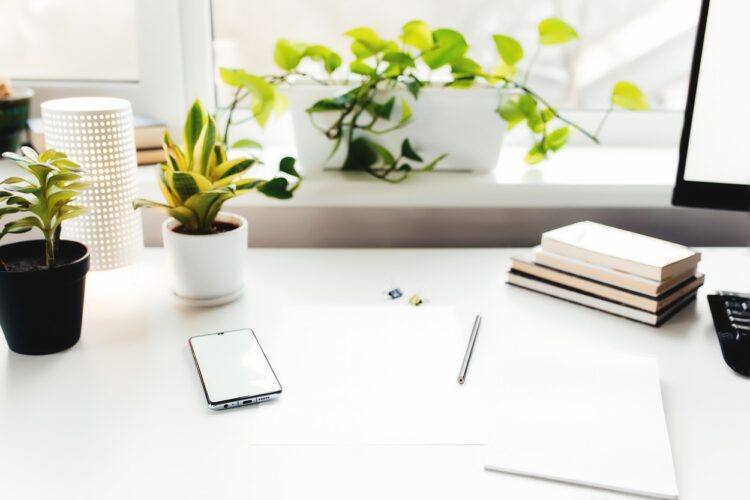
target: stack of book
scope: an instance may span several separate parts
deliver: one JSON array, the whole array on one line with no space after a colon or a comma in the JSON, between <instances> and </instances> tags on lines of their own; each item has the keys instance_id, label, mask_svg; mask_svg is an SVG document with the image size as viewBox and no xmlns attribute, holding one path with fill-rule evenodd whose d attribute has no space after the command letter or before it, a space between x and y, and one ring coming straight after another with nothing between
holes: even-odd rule
<instances>
[{"instance_id":1,"label":"stack of book","mask_svg":"<svg viewBox=\"0 0 750 500\"><path fill-rule=\"evenodd\" d=\"M534 248L530 258L514 258L507 279L508 283L657 327L693 300L705 277L696 271L700 253L681 245L592 222L585 221L543 233L541 244Z\"/></svg>"},{"instance_id":2,"label":"stack of book","mask_svg":"<svg viewBox=\"0 0 750 500\"><path fill-rule=\"evenodd\" d=\"M137 162L139 166L166 162L166 156L162 146L162 139L166 128L165 124L156 120L143 116L135 115L133 120L135 136ZM45 150L45 144L43 122L41 118L33 118L28 121L28 131L29 141L34 149L40 152Z\"/></svg>"}]
</instances>

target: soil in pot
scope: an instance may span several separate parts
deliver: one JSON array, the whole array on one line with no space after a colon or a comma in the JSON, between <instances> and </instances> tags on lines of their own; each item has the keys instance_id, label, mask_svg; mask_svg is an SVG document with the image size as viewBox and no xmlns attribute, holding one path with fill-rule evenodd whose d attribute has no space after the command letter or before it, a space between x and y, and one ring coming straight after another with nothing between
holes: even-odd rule
<instances>
[{"instance_id":1,"label":"soil in pot","mask_svg":"<svg viewBox=\"0 0 750 500\"><path fill-rule=\"evenodd\" d=\"M238 224L223 222L215 222L212 227L211 232L206 234L216 234L228 232L236 229L240 226ZM181 234L185 234L189 235L196 234L187 230L187 228L183 225L179 225L172 229L173 232Z\"/></svg>"},{"instance_id":2,"label":"soil in pot","mask_svg":"<svg viewBox=\"0 0 750 500\"><path fill-rule=\"evenodd\" d=\"M80 337L85 287L85 276L89 269L89 258L88 249L80 243L69 241L61 241L56 266L50 269L44 269L42 262L44 251L44 242L39 240L14 243L0 247L0 256L6 264L6 271L0 270L0 324L10 349L20 354L49 354L66 349L77 343Z\"/></svg>"}]
</instances>

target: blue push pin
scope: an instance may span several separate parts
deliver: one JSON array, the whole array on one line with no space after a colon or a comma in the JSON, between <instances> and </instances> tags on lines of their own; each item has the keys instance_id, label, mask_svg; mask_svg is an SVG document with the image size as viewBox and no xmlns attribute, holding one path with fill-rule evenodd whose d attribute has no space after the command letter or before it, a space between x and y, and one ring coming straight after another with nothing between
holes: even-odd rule
<instances>
[{"instance_id":1,"label":"blue push pin","mask_svg":"<svg viewBox=\"0 0 750 500\"><path fill-rule=\"evenodd\" d=\"M387 292L387 294L389 298L394 300L399 298L403 296L403 294L399 288L395 288Z\"/></svg>"}]
</instances>

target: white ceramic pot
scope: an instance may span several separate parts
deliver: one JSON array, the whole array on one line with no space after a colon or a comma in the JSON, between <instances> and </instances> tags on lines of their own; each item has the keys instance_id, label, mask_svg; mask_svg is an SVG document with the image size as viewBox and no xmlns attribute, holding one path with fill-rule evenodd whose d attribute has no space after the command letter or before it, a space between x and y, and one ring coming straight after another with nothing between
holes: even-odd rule
<instances>
[{"instance_id":1,"label":"white ceramic pot","mask_svg":"<svg viewBox=\"0 0 750 500\"><path fill-rule=\"evenodd\" d=\"M437 170L490 171L496 168L506 124L496 113L501 97L507 95L508 91L485 87L462 89L438 87L428 87L421 90L416 100L405 90L399 89L380 92L377 102L384 102L392 96L396 96L396 104L391 118L396 121L401 117L401 98L405 99L412 110L413 117L406 127L372 138L397 155L403 139L408 138L419 155L427 162L444 153L449 155L437 165ZM342 144L336 154L328 159L334 143L311 123L311 117L304 111L321 99L335 97L349 90L351 86L331 86L297 83L283 90L289 98L299 161L306 173L319 171L325 168L338 168L343 164L346 154L346 145ZM318 126L324 129L332 124L338 116L337 112L314 113L312 118ZM380 128L387 128L389 122L380 121Z\"/></svg>"},{"instance_id":2,"label":"white ceramic pot","mask_svg":"<svg viewBox=\"0 0 750 500\"><path fill-rule=\"evenodd\" d=\"M242 293L244 284L245 266L248 233L247 220L239 215L222 212L217 217L216 221L239 225L235 230L209 235L192 235L177 233L173 229L181 224L173 218L166 219L162 225L162 234L173 293L184 303L194 306L210 306L228 303L239 297Z\"/></svg>"}]
</instances>

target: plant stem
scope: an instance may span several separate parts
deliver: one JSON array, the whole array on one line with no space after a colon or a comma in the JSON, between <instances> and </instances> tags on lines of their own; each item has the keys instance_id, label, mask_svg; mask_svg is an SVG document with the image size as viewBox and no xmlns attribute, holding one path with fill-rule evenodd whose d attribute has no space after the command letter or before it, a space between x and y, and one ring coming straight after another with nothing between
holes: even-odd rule
<instances>
[{"instance_id":1,"label":"plant stem","mask_svg":"<svg viewBox=\"0 0 750 500\"><path fill-rule=\"evenodd\" d=\"M594 135L598 138L604 125L613 109L613 108L612 104L610 106L605 113L596 130Z\"/></svg>"},{"instance_id":2,"label":"plant stem","mask_svg":"<svg viewBox=\"0 0 750 500\"><path fill-rule=\"evenodd\" d=\"M240 95L243 87L237 87L235 92L234 97L229 109L226 121L224 137L224 144L228 144L228 137L231 124L231 119L234 112L237 106L240 101Z\"/></svg>"},{"instance_id":3,"label":"plant stem","mask_svg":"<svg viewBox=\"0 0 750 500\"><path fill-rule=\"evenodd\" d=\"M547 101L524 84L505 78L503 80L515 88L522 90L543 104L551 110L556 118L571 126L586 136L595 143L598 144L600 143L598 136L587 131L580 126L559 114L555 108Z\"/></svg>"},{"instance_id":4,"label":"plant stem","mask_svg":"<svg viewBox=\"0 0 750 500\"><path fill-rule=\"evenodd\" d=\"M43 232L45 239L45 266L48 270L53 267L55 259L54 236L49 229L45 229Z\"/></svg>"},{"instance_id":5,"label":"plant stem","mask_svg":"<svg viewBox=\"0 0 750 500\"><path fill-rule=\"evenodd\" d=\"M531 72L531 70L535 62L540 51L541 45L537 45L529 64L529 65L526 70L522 83L524 86L527 82Z\"/></svg>"}]
</instances>

